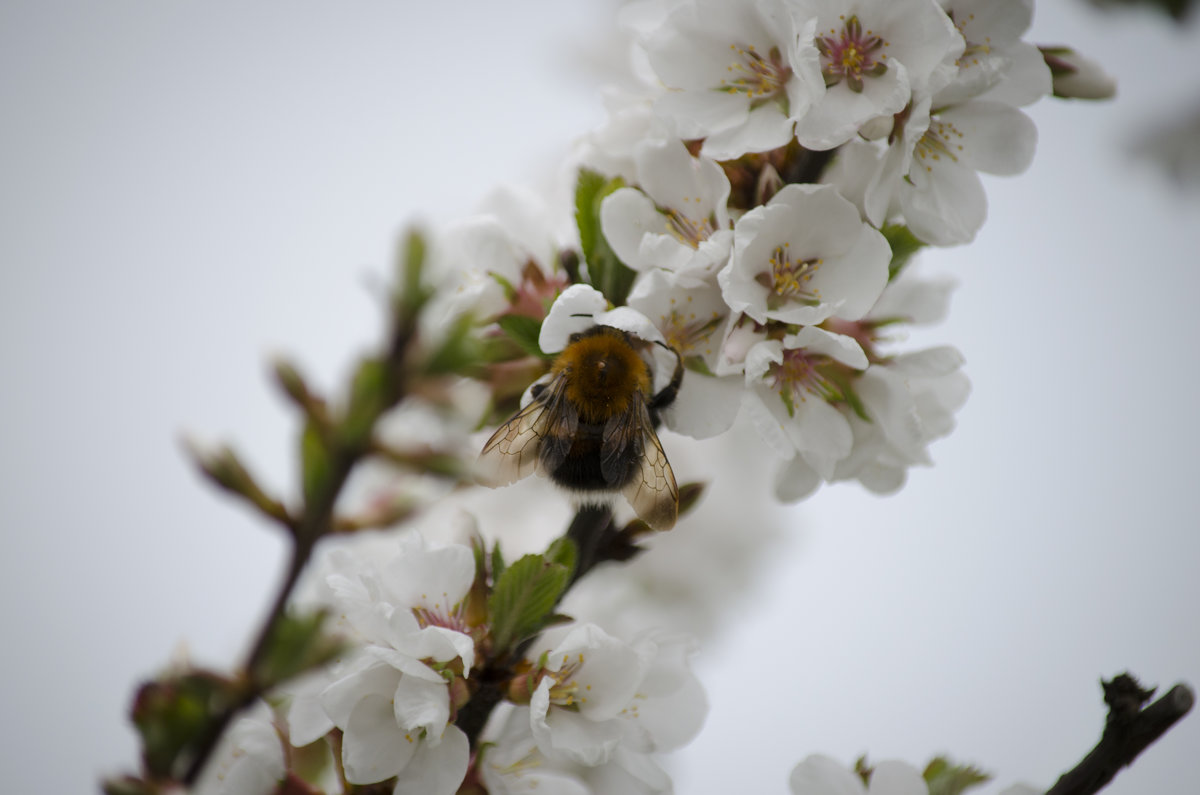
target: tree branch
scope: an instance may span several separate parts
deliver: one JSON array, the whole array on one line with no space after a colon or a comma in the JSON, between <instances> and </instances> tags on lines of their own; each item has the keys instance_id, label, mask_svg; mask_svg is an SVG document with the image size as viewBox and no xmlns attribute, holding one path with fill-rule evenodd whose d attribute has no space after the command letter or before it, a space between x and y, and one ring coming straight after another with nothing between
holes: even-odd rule
<instances>
[{"instance_id":1,"label":"tree branch","mask_svg":"<svg viewBox=\"0 0 1200 795\"><path fill-rule=\"evenodd\" d=\"M1122 768L1131 764L1145 749L1159 738L1190 710L1196 697L1187 684L1177 684L1161 698L1143 709L1142 705L1151 699L1155 690L1144 690L1131 675L1124 673L1107 682L1102 681L1109 712L1101 739L1092 751L1073 769L1064 774L1045 795L1090 795L1103 789Z\"/></svg>"}]
</instances>

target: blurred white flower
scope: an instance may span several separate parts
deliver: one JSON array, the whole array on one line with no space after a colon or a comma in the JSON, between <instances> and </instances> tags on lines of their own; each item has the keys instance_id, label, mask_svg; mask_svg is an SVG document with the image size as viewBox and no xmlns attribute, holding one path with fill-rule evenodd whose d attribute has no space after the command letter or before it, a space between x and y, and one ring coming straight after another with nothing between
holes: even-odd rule
<instances>
[{"instance_id":1,"label":"blurred white flower","mask_svg":"<svg viewBox=\"0 0 1200 795\"><path fill-rule=\"evenodd\" d=\"M793 795L928 795L929 791L927 784L919 771L906 763L897 761L884 761L874 765L869 786L864 785L859 774L830 757L822 755L813 755L806 758L793 769L789 779L789 785Z\"/></svg>"},{"instance_id":2,"label":"blurred white flower","mask_svg":"<svg viewBox=\"0 0 1200 795\"><path fill-rule=\"evenodd\" d=\"M480 320L490 320L521 303L522 293L530 288L529 282L549 281L557 285L566 282L558 268L557 257L564 226L554 215L541 197L531 191L508 186L491 194L477 214L437 231L429 241L429 280L435 291L430 306L422 313L420 331L427 340L439 340L452 320L468 312Z\"/></svg>"},{"instance_id":3,"label":"blurred white flower","mask_svg":"<svg viewBox=\"0 0 1200 795\"><path fill-rule=\"evenodd\" d=\"M480 776L490 795L650 795L673 792L670 779L650 754L641 754L617 747L608 761L594 766L586 766L564 759L551 759L540 751L532 735L529 707L500 705L485 737L487 744L478 764Z\"/></svg>"},{"instance_id":4,"label":"blurred white flower","mask_svg":"<svg viewBox=\"0 0 1200 795\"><path fill-rule=\"evenodd\" d=\"M275 792L286 773L284 751L281 738L274 725L271 711L265 703L258 702L239 718L223 734L217 747L191 791L192 795L269 795Z\"/></svg>"},{"instance_id":5,"label":"blurred white flower","mask_svg":"<svg viewBox=\"0 0 1200 795\"><path fill-rule=\"evenodd\" d=\"M566 759L589 767L609 762L618 746L640 754L680 747L694 737L707 713L707 702L701 687L687 664L693 645L681 636L643 634L628 644L590 623L573 627L545 656L530 703L530 724L532 735L542 753L551 759Z\"/></svg>"}]
</instances>

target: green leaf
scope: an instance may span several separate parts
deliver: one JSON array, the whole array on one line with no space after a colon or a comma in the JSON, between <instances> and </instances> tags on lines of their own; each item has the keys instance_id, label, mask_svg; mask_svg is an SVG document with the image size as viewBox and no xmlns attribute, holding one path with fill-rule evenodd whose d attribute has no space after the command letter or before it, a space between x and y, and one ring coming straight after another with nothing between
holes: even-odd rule
<instances>
[{"instance_id":1,"label":"green leaf","mask_svg":"<svg viewBox=\"0 0 1200 795\"><path fill-rule=\"evenodd\" d=\"M499 581L506 568L506 563L502 553L499 541L495 541L490 558L493 584Z\"/></svg>"},{"instance_id":2,"label":"green leaf","mask_svg":"<svg viewBox=\"0 0 1200 795\"><path fill-rule=\"evenodd\" d=\"M874 767L868 762L867 755L865 754L855 760L854 771L861 780L864 786L869 787L871 777L874 772Z\"/></svg>"},{"instance_id":3,"label":"green leaf","mask_svg":"<svg viewBox=\"0 0 1200 795\"><path fill-rule=\"evenodd\" d=\"M415 317L431 295L431 291L422 284L427 247L424 238L420 232L415 229L410 229L398 247L396 255L398 276L398 286L393 299L397 317Z\"/></svg>"},{"instance_id":4,"label":"green leaf","mask_svg":"<svg viewBox=\"0 0 1200 795\"><path fill-rule=\"evenodd\" d=\"M326 617L323 611L304 614L286 614L280 617L272 628L262 655L252 671L255 681L261 685L272 687L300 674L323 665L341 654L346 648L344 643L323 633L322 628Z\"/></svg>"},{"instance_id":5,"label":"green leaf","mask_svg":"<svg viewBox=\"0 0 1200 795\"><path fill-rule=\"evenodd\" d=\"M926 245L915 236L904 224L886 224L881 231L887 240L892 251L892 256L889 266L889 281L895 279L907 264L913 255Z\"/></svg>"},{"instance_id":6,"label":"green leaf","mask_svg":"<svg viewBox=\"0 0 1200 795\"><path fill-rule=\"evenodd\" d=\"M576 187L576 220L579 233L583 258L586 263L590 282L598 290L614 305L619 306L624 304L635 277L636 273L621 262L609 245L602 232L600 220L600 207L604 198L625 185L624 181L618 177L610 179L597 172L581 168Z\"/></svg>"},{"instance_id":7,"label":"green leaf","mask_svg":"<svg viewBox=\"0 0 1200 795\"><path fill-rule=\"evenodd\" d=\"M958 795L990 780L990 775L971 765L962 766L953 764L945 757L939 756L930 761L922 775L929 786L930 795Z\"/></svg>"},{"instance_id":8,"label":"green leaf","mask_svg":"<svg viewBox=\"0 0 1200 795\"><path fill-rule=\"evenodd\" d=\"M569 577L574 574L577 557L577 548L575 542L568 537L564 536L557 539L549 546L544 554L545 559L551 562L560 564L566 568Z\"/></svg>"},{"instance_id":9,"label":"green leaf","mask_svg":"<svg viewBox=\"0 0 1200 795\"><path fill-rule=\"evenodd\" d=\"M386 365L378 359L368 358L360 362L351 382L349 399L346 413L341 426L341 435L345 444L350 447L358 447L365 444L374 425L385 406Z\"/></svg>"},{"instance_id":10,"label":"green leaf","mask_svg":"<svg viewBox=\"0 0 1200 795\"><path fill-rule=\"evenodd\" d=\"M527 316L517 315L504 315L497 321L499 326L512 341L527 354L543 358L552 358L552 355L544 353L540 348L538 340L540 335L541 321Z\"/></svg>"},{"instance_id":11,"label":"green leaf","mask_svg":"<svg viewBox=\"0 0 1200 795\"><path fill-rule=\"evenodd\" d=\"M300 440L302 483L303 494L307 503L313 503L317 494L326 487L330 470L330 456L322 431L314 421L310 420L306 424Z\"/></svg>"},{"instance_id":12,"label":"green leaf","mask_svg":"<svg viewBox=\"0 0 1200 795\"><path fill-rule=\"evenodd\" d=\"M548 561L539 555L526 555L507 567L496 581L489 603L489 610L494 648L497 653L502 653L518 642L537 633L545 625L567 584L569 572L562 564Z\"/></svg>"}]
</instances>

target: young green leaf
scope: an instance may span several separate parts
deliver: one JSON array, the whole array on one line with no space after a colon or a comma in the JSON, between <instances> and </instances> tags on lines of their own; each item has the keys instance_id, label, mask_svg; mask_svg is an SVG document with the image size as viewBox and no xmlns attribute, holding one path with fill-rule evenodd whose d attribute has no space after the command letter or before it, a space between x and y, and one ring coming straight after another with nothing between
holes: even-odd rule
<instances>
[{"instance_id":1,"label":"young green leaf","mask_svg":"<svg viewBox=\"0 0 1200 795\"><path fill-rule=\"evenodd\" d=\"M535 634L546 624L568 582L568 569L561 564L548 561L538 555L526 555L508 566L498 578L489 601L490 622L494 649L501 654L520 641Z\"/></svg>"},{"instance_id":2,"label":"young green leaf","mask_svg":"<svg viewBox=\"0 0 1200 795\"><path fill-rule=\"evenodd\" d=\"M375 358L368 358L361 361L351 381L350 392L346 413L341 426L341 435L344 443L351 448L366 443L368 435L383 409L385 402L384 392L386 373L384 363Z\"/></svg>"},{"instance_id":3,"label":"young green leaf","mask_svg":"<svg viewBox=\"0 0 1200 795\"><path fill-rule=\"evenodd\" d=\"M541 322L531 317L520 315L506 315L499 318L497 322L500 327L511 340L525 353L542 358L551 358L552 356L541 351L538 342L541 326Z\"/></svg>"},{"instance_id":4,"label":"young green leaf","mask_svg":"<svg viewBox=\"0 0 1200 795\"><path fill-rule=\"evenodd\" d=\"M914 254L926 245L914 235L904 224L885 224L881 231L891 248L892 256L889 266L889 282L895 279L906 265Z\"/></svg>"},{"instance_id":5,"label":"young green leaf","mask_svg":"<svg viewBox=\"0 0 1200 795\"><path fill-rule=\"evenodd\" d=\"M544 554L545 559L553 563L558 563L564 566L567 570L569 578L574 572L577 558L577 548L575 542L569 538L565 536L558 538L549 546Z\"/></svg>"},{"instance_id":6,"label":"young green leaf","mask_svg":"<svg viewBox=\"0 0 1200 795\"><path fill-rule=\"evenodd\" d=\"M330 470L330 460L329 451L321 430L313 420L306 422L300 441L302 488L306 502L311 503L328 481Z\"/></svg>"},{"instance_id":7,"label":"young green leaf","mask_svg":"<svg viewBox=\"0 0 1200 795\"><path fill-rule=\"evenodd\" d=\"M989 780L990 775L971 765L962 766L951 763L947 758L939 756L930 761L923 774L929 788L930 795L958 795Z\"/></svg>"},{"instance_id":8,"label":"young green leaf","mask_svg":"<svg viewBox=\"0 0 1200 795\"><path fill-rule=\"evenodd\" d=\"M343 643L324 634L322 628L325 617L323 611L305 614L284 614L273 626L263 653L252 671L255 681L261 685L274 686L284 681L328 662L345 650Z\"/></svg>"},{"instance_id":9,"label":"young green leaf","mask_svg":"<svg viewBox=\"0 0 1200 795\"><path fill-rule=\"evenodd\" d=\"M600 205L606 197L624 185L624 181L619 177L610 179L599 173L586 169L581 169L576 186L576 220L580 238L582 252L592 286L599 290L614 305L619 306L624 304L637 273L620 261L607 242L602 232L600 220Z\"/></svg>"}]
</instances>

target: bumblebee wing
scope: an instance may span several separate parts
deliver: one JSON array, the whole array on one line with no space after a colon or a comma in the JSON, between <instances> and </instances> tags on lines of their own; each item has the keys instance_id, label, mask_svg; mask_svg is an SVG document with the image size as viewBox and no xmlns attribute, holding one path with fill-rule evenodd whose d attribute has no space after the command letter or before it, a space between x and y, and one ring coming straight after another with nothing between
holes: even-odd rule
<instances>
[{"instance_id":1,"label":"bumblebee wing","mask_svg":"<svg viewBox=\"0 0 1200 795\"><path fill-rule=\"evenodd\" d=\"M499 427L484 445L479 458L480 481L485 485L496 487L511 484L556 461L560 463L569 448L577 418L563 399L564 379L558 377L545 387L532 401ZM567 449L562 449L564 437Z\"/></svg>"},{"instance_id":2,"label":"bumblebee wing","mask_svg":"<svg viewBox=\"0 0 1200 795\"><path fill-rule=\"evenodd\" d=\"M633 476L622 489L623 494L640 518L656 530L665 531L674 527L678 511L678 487L670 464L653 427L645 402L640 397L631 402L632 416L607 428L602 445L602 472L607 480L610 471L615 472L621 465L621 458L627 459L628 451L636 452L637 468Z\"/></svg>"}]
</instances>

